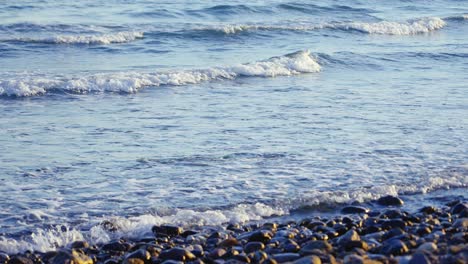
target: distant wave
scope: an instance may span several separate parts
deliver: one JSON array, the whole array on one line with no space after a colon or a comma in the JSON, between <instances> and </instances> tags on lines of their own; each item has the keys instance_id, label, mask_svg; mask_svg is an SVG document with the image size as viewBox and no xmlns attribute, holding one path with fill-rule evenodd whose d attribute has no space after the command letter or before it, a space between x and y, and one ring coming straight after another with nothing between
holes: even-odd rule
<instances>
[{"instance_id":1,"label":"distant wave","mask_svg":"<svg viewBox=\"0 0 468 264\"><path fill-rule=\"evenodd\" d=\"M443 19L436 17L432 17L406 22L397 22L383 21L370 23L362 22L342 22L317 24L299 23L292 23L272 25L254 24L225 25L212 27L200 28L200 30L211 30L221 32L225 34L235 34L246 31L273 31L277 30L284 31L310 31L322 29L334 29L348 31L358 31L363 33L372 34L401 35L411 35L431 32L442 28L447 24Z\"/></svg>"},{"instance_id":2,"label":"distant wave","mask_svg":"<svg viewBox=\"0 0 468 264\"><path fill-rule=\"evenodd\" d=\"M57 44L98 44L105 45L115 43L124 43L133 41L139 39L143 38L144 32L118 32L116 33L106 34L84 35L59 35L51 37L41 38L16 38L4 40L3 41L29 42L34 43Z\"/></svg>"},{"instance_id":3,"label":"distant wave","mask_svg":"<svg viewBox=\"0 0 468 264\"><path fill-rule=\"evenodd\" d=\"M193 84L215 80L220 80L233 79L244 76L270 77L281 76L288 76L303 73L320 72L320 66L311 55L309 51L300 51L278 57L274 57L266 60L226 67L216 67L205 69L147 73L129 72L105 74L99 74L76 78L48 78L33 76L18 76L8 80L0 80L0 96L31 96L43 94L53 90L75 93L104 92L113 92L134 93L147 86L180 85Z\"/></svg>"}]
</instances>

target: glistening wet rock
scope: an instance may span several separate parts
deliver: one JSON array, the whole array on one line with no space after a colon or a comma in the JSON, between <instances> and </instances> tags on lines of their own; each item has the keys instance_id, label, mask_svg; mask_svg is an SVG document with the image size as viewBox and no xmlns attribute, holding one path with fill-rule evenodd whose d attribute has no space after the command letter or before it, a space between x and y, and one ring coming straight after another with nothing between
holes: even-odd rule
<instances>
[{"instance_id":1,"label":"glistening wet rock","mask_svg":"<svg viewBox=\"0 0 468 264\"><path fill-rule=\"evenodd\" d=\"M386 196L380 197L377 201L378 204L385 206L400 206L404 204L403 200L395 196L388 195Z\"/></svg>"}]
</instances>

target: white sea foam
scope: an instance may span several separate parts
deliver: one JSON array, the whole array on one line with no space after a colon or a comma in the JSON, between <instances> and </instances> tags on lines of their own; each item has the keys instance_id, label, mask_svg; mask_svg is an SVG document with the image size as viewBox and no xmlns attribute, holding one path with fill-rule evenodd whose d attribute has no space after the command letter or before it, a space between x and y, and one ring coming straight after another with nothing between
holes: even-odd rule
<instances>
[{"instance_id":1,"label":"white sea foam","mask_svg":"<svg viewBox=\"0 0 468 264\"><path fill-rule=\"evenodd\" d=\"M125 31L127 32L121 32L105 34L85 35L59 35L51 37L39 38L17 38L13 39L14 41L27 42L32 42L54 44L98 44L105 45L115 43L124 43L133 41L139 39L143 38L144 34L143 32Z\"/></svg>"},{"instance_id":2,"label":"white sea foam","mask_svg":"<svg viewBox=\"0 0 468 264\"><path fill-rule=\"evenodd\" d=\"M18 76L11 79L4 80L0 80L0 95L15 96L31 96L43 94L51 90L56 89L68 92L78 93L99 92L115 92L134 93L147 86L180 85L193 84L215 80L233 79L243 76L268 77L296 75L302 73L310 73L320 71L320 66L311 55L309 51L300 51L283 56L271 58L267 60L250 63L236 65L228 67L216 67L207 69L195 70L183 70L179 71L147 73L129 72L106 74L98 74L76 78L37 78L34 76Z\"/></svg>"},{"instance_id":3,"label":"white sea foam","mask_svg":"<svg viewBox=\"0 0 468 264\"><path fill-rule=\"evenodd\" d=\"M383 21L371 23L361 22L343 22L333 23L309 24L304 22L296 23L289 22L285 24L273 25L248 24L242 25L224 25L216 27L210 27L209 29L221 32L225 34L236 34L245 31L272 31L276 30L293 31L311 31L321 29L328 29L351 30L358 31L370 34L404 35L411 35L431 32L442 28L447 24L443 19L436 17L431 17L405 22L399 22Z\"/></svg>"},{"instance_id":4,"label":"white sea foam","mask_svg":"<svg viewBox=\"0 0 468 264\"><path fill-rule=\"evenodd\" d=\"M446 24L446 22L440 18L436 17L432 17L403 23L384 21L373 23L364 23L358 22L339 24L333 25L329 27L347 30L356 30L371 34L377 34L400 35L412 35L417 34L426 33L443 28Z\"/></svg>"},{"instance_id":5,"label":"white sea foam","mask_svg":"<svg viewBox=\"0 0 468 264\"><path fill-rule=\"evenodd\" d=\"M113 232L109 232L103 226L98 224L91 228L89 232L83 233L74 229L64 228L60 226L50 230L39 230L26 239L19 240L4 238L0 237L0 251L6 252L12 254L32 250L41 252L45 252L66 246L72 242L78 240L87 240L92 243L105 243L113 239L122 237L133 238L138 238L147 235L151 235L151 227L155 225L170 224L174 224L182 226L193 226L220 225L226 223L243 223L255 220L260 220L266 217L283 215L289 212L282 209L276 209L261 203L254 204L242 204L238 205L233 208L224 210L216 210L198 211L187 209L176 210L174 214L164 216L152 215L148 214L129 218L119 217L114 217L106 220L112 223L117 230Z\"/></svg>"}]
</instances>

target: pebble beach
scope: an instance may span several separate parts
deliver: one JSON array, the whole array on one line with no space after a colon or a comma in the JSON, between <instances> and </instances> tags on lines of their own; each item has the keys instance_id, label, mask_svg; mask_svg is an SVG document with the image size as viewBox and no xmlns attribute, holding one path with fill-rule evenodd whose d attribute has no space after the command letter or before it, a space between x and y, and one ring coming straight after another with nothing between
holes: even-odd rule
<instances>
[{"instance_id":1,"label":"pebble beach","mask_svg":"<svg viewBox=\"0 0 468 264\"><path fill-rule=\"evenodd\" d=\"M273 264L278 263L309 264L332 263L358 264L362 263L373 264L403 263L414 264L434 263L453 264L468 263L468 204L464 201L453 201L440 208L426 206L413 213L409 213L399 208L404 203L400 198L392 196L385 196L374 202L381 206L382 210L373 210L357 205L350 205L342 208L340 214L329 218L315 216L298 221L233 224L219 226L184 228L174 225L153 226L152 231L154 236L131 240L123 238L104 244L92 245L85 241L75 241L66 247L50 252L29 252L10 256L5 253L0 253L0 264L39 264L43 263L60 264L64 263L75 264L151 264L214 263L218 264L255 263ZM116 228L110 223L103 223L110 230Z\"/></svg>"}]
</instances>

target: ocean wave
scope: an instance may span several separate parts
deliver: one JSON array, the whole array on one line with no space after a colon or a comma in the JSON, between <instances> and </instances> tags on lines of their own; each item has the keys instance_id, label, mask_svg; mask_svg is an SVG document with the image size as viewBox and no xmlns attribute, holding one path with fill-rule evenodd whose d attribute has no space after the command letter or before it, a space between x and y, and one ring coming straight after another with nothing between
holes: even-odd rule
<instances>
[{"instance_id":1,"label":"ocean wave","mask_svg":"<svg viewBox=\"0 0 468 264\"><path fill-rule=\"evenodd\" d=\"M84 77L74 78L64 78L54 77L48 78L33 76L17 76L13 78L5 80L0 80L0 96L19 96L17 97L40 95L55 90L73 93L110 92L134 93L145 87L154 86L174 85L175 86L199 83L216 80L234 79L240 77L268 77L296 75L302 73L310 73L320 71L320 66L312 56L309 51L301 51L278 57L274 57L266 60L226 67L214 67L209 69L146 73L128 72L105 74L97 74Z\"/></svg>"},{"instance_id":2,"label":"ocean wave","mask_svg":"<svg viewBox=\"0 0 468 264\"><path fill-rule=\"evenodd\" d=\"M460 21L468 20L468 14L464 14L462 15L457 15L446 17L445 20Z\"/></svg>"},{"instance_id":3,"label":"ocean wave","mask_svg":"<svg viewBox=\"0 0 468 264\"><path fill-rule=\"evenodd\" d=\"M436 17L432 17L406 22L399 22L383 21L371 23L361 22L340 22L332 23L312 24L305 22L289 22L285 24L270 25L256 24L245 24L225 25L201 28L198 30L210 30L220 32L226 34L237 34L242 32L255 31L310 31L324 29L333 29L347 31L357 31L369 34L396 35L412 35L426 33L440 29L444 27L446 23L443 19Z\"/></svg>"},{"instance_id":4,"label":"ocean wave","mask_svg":"<svg viewBox=\"0 0 468 264\"><path fill-rule=\"evenodd\" d=\"M2 40L3 41L25 42L30 43L58 44L98 44L105 45L115 43L124 43L134 41L143 38L144 32L118 32L116 33L107 34L85 35L59 35L51 37L41 38L17 38Z\"/></svg>"},{"instance_id":5,"label":"ocean wave","mask_svg":"<svg viewBox=\"0 0 468 264\"><path fill-rule=\"evenodd\" d=\"M55 250L60 247L64 247L77 240L86 240L94 244L105 243L121 237L132 238L139 238L147 236L152 236L151 227L155 225L172 224L183 226L219 226L225 223L245 223L251 221L260 220L267 217L285 215L287 211L280 209L276 209L270 206L260 203L253 204L240 204L228 209L197 211L189 209L177 209L171 214L166 215L146 214L127 218L123 217L113 217L102 219L101 224L97 223L90 228L89 231L83 231L64 225L59 225L49 229L38 229L29 236L19 239L0 237L0 252L6 252L9 254L14 254L29 251L45 252ZM110 226L113 230L108 230Z\"/></svg>"}]
</instances>

